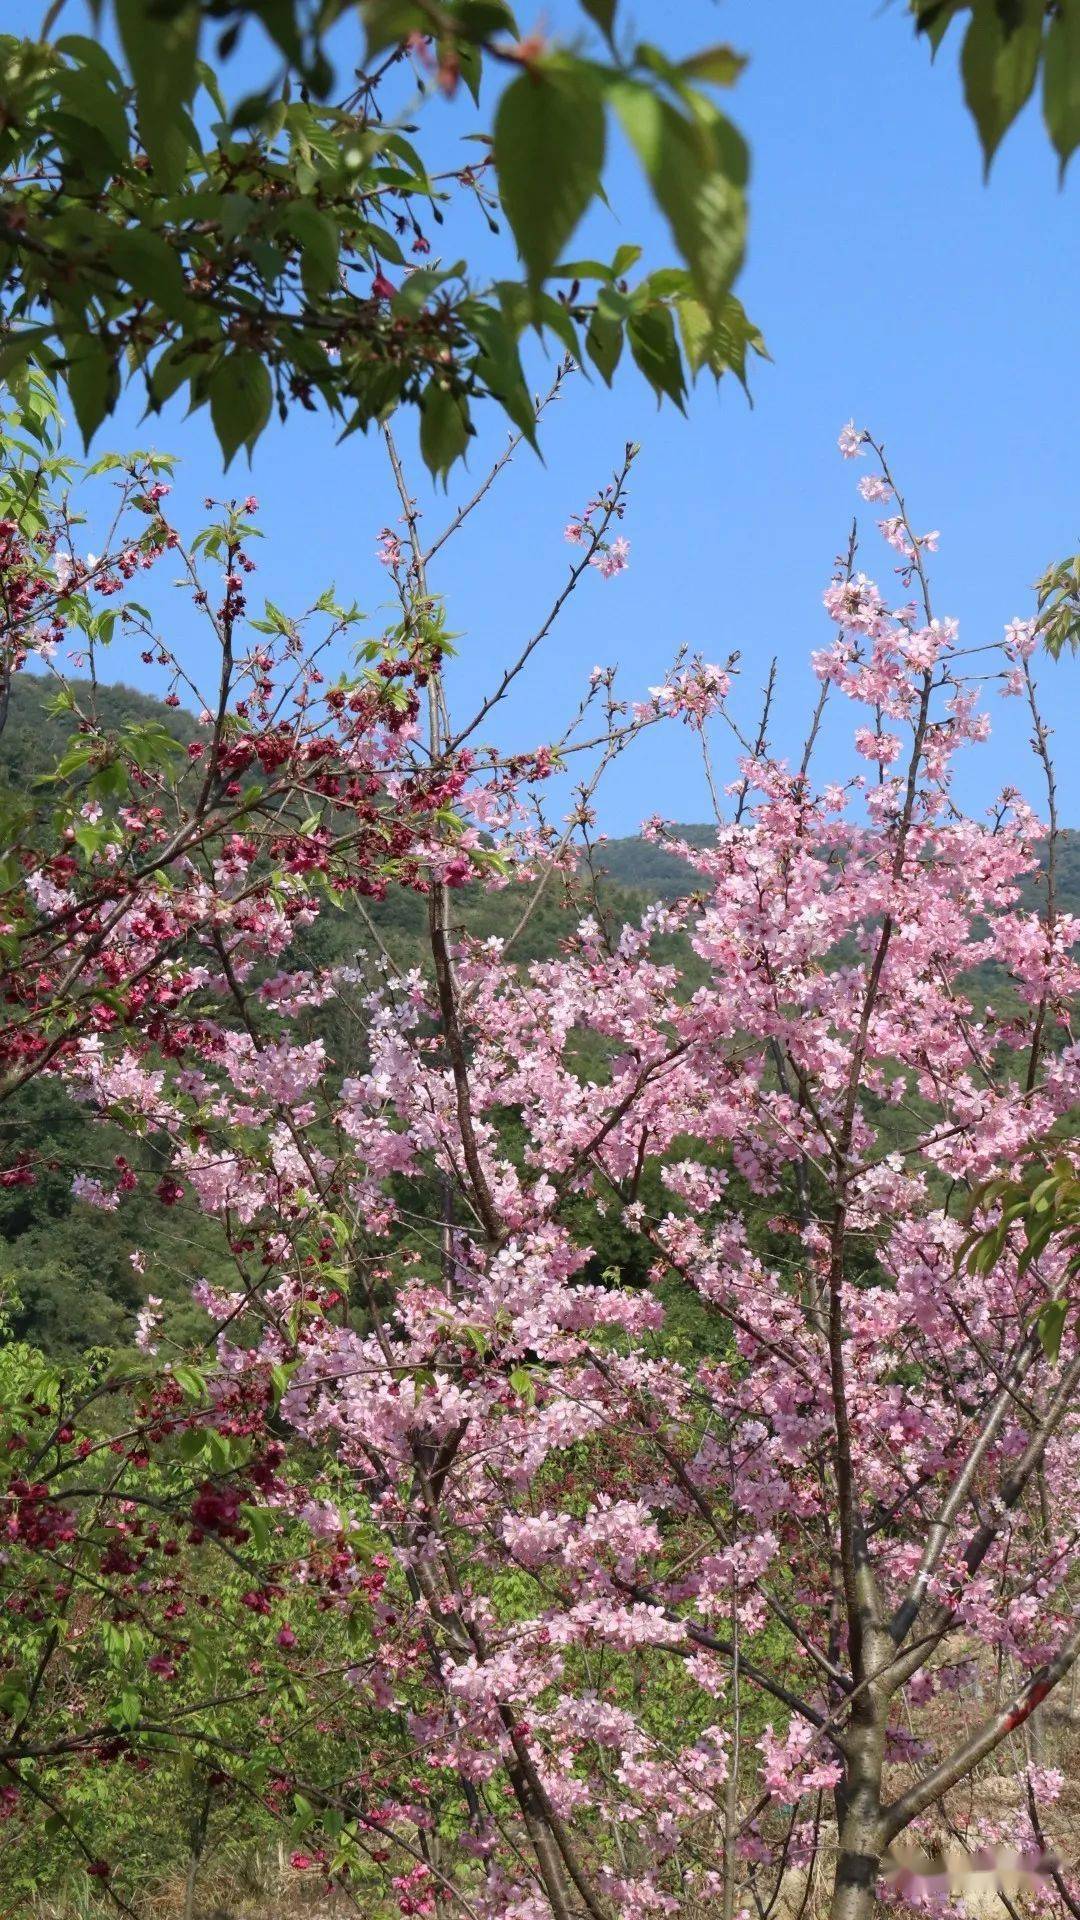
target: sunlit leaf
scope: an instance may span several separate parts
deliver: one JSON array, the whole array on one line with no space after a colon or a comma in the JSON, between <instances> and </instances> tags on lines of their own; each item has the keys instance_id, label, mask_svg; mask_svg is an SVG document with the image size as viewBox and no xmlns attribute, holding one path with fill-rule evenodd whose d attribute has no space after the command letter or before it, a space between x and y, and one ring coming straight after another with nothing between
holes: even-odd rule
<instances>
[{"instance_id":1,"label":"sunlit leaf","mask_svg":"<svg viewBox=\"0 0 1080 1920\"><path fill-rule=\"evenodd\" d=\"M494 149L501 199L531 283L538 285L554 267L598 189L605 150L604 109L596 79L582 64L549 62L535 66L512 82L501 98L495 121Z\"/></svg>"}]
</instances>

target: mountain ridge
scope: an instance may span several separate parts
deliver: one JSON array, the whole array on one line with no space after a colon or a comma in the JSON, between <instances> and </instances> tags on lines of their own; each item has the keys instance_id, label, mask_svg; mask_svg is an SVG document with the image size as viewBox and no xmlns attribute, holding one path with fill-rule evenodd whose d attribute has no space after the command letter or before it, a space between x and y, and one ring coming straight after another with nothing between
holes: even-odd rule
<instances>
[{"instance_id":1,"label":"mountain ridge","mask_svg":"<svg viewBox=\"0 0 1080 1920\"><path fill-rule=\"evenodd\" d=\"M0 734L0 781L14 788L44 772L62 750L72 728L69 714L49 712L49 699L56 687L47 676L23 673L13 678L7 722ZM639 834L607 836L594 844L594 866L604 876L607 894L640 896L643 901L673 901L696 889L696 871L672 852ZM185 745L199 733L195 716L183 707L170 707L162 699L121 682L99 683L94 691L99 713L108 727L118 729L130 723L155 721ZM1058 903L1061 910L1080 914L1080 829L1063 828L1059 843ZM670 833L695 847L710 845L716 828L705 822L672 823ZM1029 882L1025 890L1027 904L1036 905L1036 885ZM76 693L90 694L90 682L72 680ZM398 917L385 907L375 918L393 921ZM629 907L631 901L619 899L610 904ZM406 911L404 919L411 926L412 915ZM493 908L495 920L505 917ZM489 930L504 931L501 924Z\"/></svg>"}]
</instances>

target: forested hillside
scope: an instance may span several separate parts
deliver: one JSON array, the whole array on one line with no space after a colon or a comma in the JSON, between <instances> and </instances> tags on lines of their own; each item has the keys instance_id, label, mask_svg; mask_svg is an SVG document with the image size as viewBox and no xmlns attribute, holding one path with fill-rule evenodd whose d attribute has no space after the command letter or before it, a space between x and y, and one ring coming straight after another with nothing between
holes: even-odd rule
<instances>
[{"instance_id":1,"label":"forested hillside","mask_svg":"<svg viewBox=\"0 0 1080 1920\"><path fill-rule=\"evenodd\" d=\"M10 713L0 738L0 779L15 787L45 772L73 730L70 713L54 710L53 684L41 676L22 675L12 683ZM676 899L693 888L693 876L683 860L650 840L634 835L599 840L594 865L608 878L607 901L628 910L645 899ZM185 744L197 731L194 716L121 684L101 686L96 691L97 708L108 726L118 731L130 722L154 720ZM1058 853L1057 901L1062 911L1080 912L1080 832L1067 828L1061 836ZM502 934L514 925L525 904L519 893L504 905L502 895L474 896L470 911L470 930ZM568 923L561 905L553 912L554 902L533 915L524 949L526 958L550 950ZM373 916L388 939L395 934L406 940L422 921L422 907L397 899L374 907ZM672 833L696 846L708 846L714 831L709 823L673 824Z\"/></svg>"},{"instance_id":2,"label":"forested hillside","mask_svg":"<svg viewBox=\"0 0 1080 1920\"><path fill-rule=\"evenodd\" d=\"M598 858L614 884L626 889L639 891L650 898L675 899L686 893L693 884L692 876L683 860L652 842L636 836L609 839L600 846ZM1080 831L1066 828L1059 837L1056 888L1058 908L1064 912L1075 913L1080 910ZM673 825L672 833L695 846L707 846L714 831L708 824ZM1034 906L1042 888L1033 881L1026 890L1027 903Z\"/></svg>"}]
</instances>

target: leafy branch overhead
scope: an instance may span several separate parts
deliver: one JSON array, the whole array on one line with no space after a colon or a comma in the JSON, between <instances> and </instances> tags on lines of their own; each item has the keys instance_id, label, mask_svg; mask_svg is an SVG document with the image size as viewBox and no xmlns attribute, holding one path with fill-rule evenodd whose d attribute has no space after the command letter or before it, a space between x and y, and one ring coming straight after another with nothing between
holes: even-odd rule
<instances>
[{"instance_id":1,"label":"leafy branch overhead","mask_svg":"<svg viewBox=\"0 0 1080 1920\"><path fill-rule=\"evenodd\" d=\"M1042 114L1063 171L1080 142L1080 0L909 0L918 31L928 38L935 56L954 19L966 21L961 49L961 69L966 102L977 126L987 168L1006 132L1034 93L1041 76Z\"/></svg>"},{"instance_id":2,"label":"leafy branch overhead","mask_svg":"<svg viewBox=\"0 0 1080 1920\"><path fill-rule=\"evenodd\" d=\"M530 332L611 381L625 346L654 391L681 404L688 380L705 370L746 380L747 356L766 349L732 290L746 246L746 145L708 89L733 83L743 63L729 48L710 49L676 65L650 44L621 45L613 4L582 0L592 31L586 50L521 37L506 0L366 0L348 75L337 75L304 7L258 1L226 7L204 0L98 0L101 36L0 37L0 377L18 389L32 363L62 378L87 443L132 381L155 412L183 389L192 408L207 406L226 461L254 446L273 414L325 405L349 434L405 404L420 408L425 459L443 475L468 447L475 401L491 397L531 441L535 410L521 355ZM677 249L678 264L637 273L641 249L622 245L611 259L568 260L566 253L587 211L602 200L608 129L619 121ZM463 85L477 102L485 67L500 86L492 126L474 135L465 162L434 172L417 142L416 110ZM457 225L472 207L484 231L508 226L522 263L522 278L496 278L484 264L438 244L452 202ZM262 29L279 57L275 76L261 92L236 101L223 91L228 58L246 30ZM322 30L356 9L333 3L318 10Z\"/></svg>"},{"instance_id":3,"label":"leafy branch overhead","mask_svg":"<svg viewBox=\"0 0 1080 1920\"><path fill-rule=\"evenodd\" d=\"M1067 646L1074 654L1080 647L1080 554L1076 554L1047 569L1036 583L1038 606L1038 627L1047 651L1053 658L1058 658Z\"/></svg>"}]
</instances>

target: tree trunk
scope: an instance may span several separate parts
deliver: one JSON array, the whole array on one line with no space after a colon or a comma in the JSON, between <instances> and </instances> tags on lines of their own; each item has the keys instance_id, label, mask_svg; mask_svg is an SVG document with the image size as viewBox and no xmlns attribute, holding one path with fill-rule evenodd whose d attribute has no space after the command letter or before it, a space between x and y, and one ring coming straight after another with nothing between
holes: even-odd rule
<instances>
[{"instance_id":1,"label":"tree trunk","mask_svg":"<svg viewBox=\"0 0 1080 1920\"><path fill-rule=\"evenodd\" d=\"M876 1886L881 1864L881 1844L873 1829L860 1831L850 1830L846 1828L841 1840L829 1920L866 1920L875 1912L877 1904Z\"/></svg>"},{"instance_id":2,"label":"tree trunk","mask_svg":"<svg viewBox=\"0 0 1080 1920\"><path fill-rule=\"evenodd\" d=\"M194 1920L196 1888L199 1871L205 1846L211 1799L211 1789L207 1783L200 1808L191 1826L189 1859L186 1877L183 1911L183 1920Z\"/></svg>"},{"instance_id":3,"label":"tree trunk","mask_svg":"<svg viewBox=\"0 0 1080 1920\"><path fill-rule=\"evenodd\" d=\"M877 1908L877 1885L885 1843L881 1798L881 1785L888 1703L866 1698L848 1736L847 1779L837 1790L839 1848L829 1920L868 1920Z\"/></svg>"},{"instance_id":4,"label":"tree trunk","mask_svg":"<svg viewBox=\"0 0 1080 1920\"><path fill-rule=\"evenodd\" d=\"M183 1910L183 1920L194 1920L196 1887L201 1855L192 1852L189 1857L185 1886Z\"/></svg>"}]
</instances>

